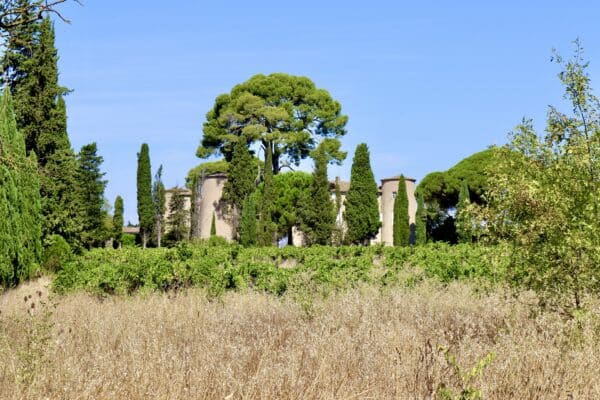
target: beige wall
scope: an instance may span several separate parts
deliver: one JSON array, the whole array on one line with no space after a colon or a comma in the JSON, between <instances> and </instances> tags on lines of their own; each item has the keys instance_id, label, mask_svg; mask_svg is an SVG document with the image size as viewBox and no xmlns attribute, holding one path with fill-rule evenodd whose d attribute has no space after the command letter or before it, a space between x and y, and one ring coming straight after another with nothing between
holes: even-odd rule
<instances>
[{"instance_id":1,"label":"beige wall","mask_svg":"<svg viewBox=\"0 0 600 400\"><path fill-rule=\"evenodd\" d=\"M382 224L380 242L386 245L393 245L393 228L394 206L394 193L397 193L399 185L399 179L390 179L382 180L381 195L381 212ZM411 224L415 223L416 217L416 211L417 203L415 197L415 181L411 179L405 179L408 202L409 223Z\"/></svg>"},{"instance_id":2,"label":"beige wall","mask_svg":"<svg viewBox=\"0 0 600 400\"><path fill-rule=\"evenodd\" d=\"M213 213L215 214L216 222L216 235L223 237L229 240L233 240L233 232L231 222L225 212L224 205L220 202L222 195L223 187L227 177L223 174L214 174L206 177L201 187L201 191L199 198L201 202L200 213L200 238L205 239L210 238L210 233Z\"/></svg>"}]
</instances>

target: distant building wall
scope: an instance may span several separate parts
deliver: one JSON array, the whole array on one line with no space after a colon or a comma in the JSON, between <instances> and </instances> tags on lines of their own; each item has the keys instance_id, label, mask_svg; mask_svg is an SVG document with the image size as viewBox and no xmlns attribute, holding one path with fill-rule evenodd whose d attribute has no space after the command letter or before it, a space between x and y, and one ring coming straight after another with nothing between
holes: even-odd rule
<instances>
[{"instance_id":1,"label":"distant building wall","mask_svg":"<svg viewBox=\"0 0 600 400\"><path fill-rule=\"evenodd\" d=\"M233 240L233 233L232 224L230 218L225 211L225 204L221 201L224 185L226 181L226 174L222 173L217 173L206 176L200 188L200 194L196 197L201 201L199 214L200 232L200 239L210 239L210 235L213 213L215 216L216 235L226 238L228 240Z\"/></svg>"},{"instance_id":2,"label":"distant building wall","mask_svg":"<svg viewBox=\"0 0 600 400\"><path fill-rule=\"evenodd\" d=\"M387 245L393 245L393 231L394 209L394 203L396 195L399 189L399 183L400 177L391 177L393 178L382 179L380 202L381 218L382 225L381 230L380 243ZM417 203L415 197L415 180L410 178L405 178L405 188L408 200L408 205L409 223L414 225L416 218L416 211Z\"/></svg>"},{"instance_id":3,"label":"distant building wall","mask_svg":"<svg viewBox=\"0 0 600 400\"><path fill-rule=\"evenodd\" d=\"M169 223L168 223L170 215L172 214L170 208L171 200L175 192L178 191L180 192L184 199L184 210L187 210L186 216L187 214L186 224L189 229L190 224L190 220L189 213L191 206L191 191L187 189L183 188L179 188L175 187L165 191L165 212L163 216L164 225L164 232L168 233L170 229Z\"/></svg>"}]
</instances>

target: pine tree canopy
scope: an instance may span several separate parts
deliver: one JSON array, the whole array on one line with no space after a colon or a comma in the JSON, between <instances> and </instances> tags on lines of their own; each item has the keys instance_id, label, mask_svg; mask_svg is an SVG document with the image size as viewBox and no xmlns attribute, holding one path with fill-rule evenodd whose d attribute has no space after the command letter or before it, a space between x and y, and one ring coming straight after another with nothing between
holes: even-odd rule
<instances>
[{"instance_id":1,"label":"pine tree canopy","mask_svg":"<svg viewBox=\"0 0 600 400\"><path fill-rule=\"evenodd\" d=\"M255 75L247 81L235 86L229 94L217 96L213 109L207 113L203 129L203 136L196 155L201 158L206 158L216 153L222 153L228 161L232 159L234 146L238 138L244 136L249 144L260 141L264 147L270 144L272 153L271 163L273 172L277 174L283 165L298 165L301 160L307 157L321 139L326 138L331 142L337 142L346 133L345 128L348 117L341 114L341 106L326 90L317 88L309 78L276 73L269 75ZM333 155L340 161L344 159L346 153L338 152Z\"/></svg>"}]
</instances>

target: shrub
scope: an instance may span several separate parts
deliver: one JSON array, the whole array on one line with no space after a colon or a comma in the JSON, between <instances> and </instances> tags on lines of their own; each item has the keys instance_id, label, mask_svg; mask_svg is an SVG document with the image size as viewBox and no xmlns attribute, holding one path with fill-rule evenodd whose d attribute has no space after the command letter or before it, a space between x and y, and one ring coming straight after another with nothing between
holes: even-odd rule
<instances>
[{"instance_id":1,"label":"shrub","mask_svg":"<svg viewBox=\"0 0 600 400\"><path fill-rule=\"evenodd\" d=\"M63 264L70 260L73 254L70 246L62 236L54 234L56 235L50 235L46 240L46 245L44 249L42 262L42 266L46 271L55 272L61 268Z\"/></svg>"}]
</instances>

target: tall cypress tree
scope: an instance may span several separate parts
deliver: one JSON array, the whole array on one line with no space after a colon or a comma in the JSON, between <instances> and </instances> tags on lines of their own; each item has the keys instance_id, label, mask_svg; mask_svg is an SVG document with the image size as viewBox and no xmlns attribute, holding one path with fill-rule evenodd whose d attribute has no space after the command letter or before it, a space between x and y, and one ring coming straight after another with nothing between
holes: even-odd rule
<instances>
[{"instance_id":1,"label":"tall cypress tree","mask_svg":"<svg viewBox=\"0 0 600 400\"><path fill-rule=\"evenodd\" d=\"M138 153L137 178L137 207L142 244L143 248L146 248L148 240L152 231L154 223L154 208L152 200L152 186L151 169L149 151L149 146L144 142L141 147L140 153Z\"/></svg>"},{"instance_id":2,"label":"tall cypress tree","mask_svg":"<svg viewBox=\"0 0 600 400\"><path fill-rule=\"evenodd\" d=\"M103 178L105 174L101 170L101 165L104 159L97 154L97 146L95 142L82 147L78 155L79 167L78 182L79 180L78 196L83 209L82 224L82 232L81 236L83 244L86 248L101 246L108 237L110 232L106 232L105 225L106 213L104 199L104 192L107 182Z\"/></svg>"},{"instance_id":3,"label":"tall cypress tree","mask_svg":"<svg viewBox=\"0 0 600 400\"><path fill-rule=\"evenodd\" d=\"M41 224L39 188L39 182L37 172L37 161L34 153L27 158L23 136L17 129L10 92L6 89L0 100L0 221L0 285L15 285L30 276L41 255Z\"/></svg>"},{"instance_id":4,"label":"tall cypress tree","mask_svg":"<svg viewBox=\"0 0 600 400\"><path fill-rule=\"evenodd\" d=\"M369 151L366 143L361 143L356 148L352 164L350 186L346 196L344 218L347 228L346 239L349 243L356 244L368 244L369 240L374 238L377 234L381 225L379 214L379 207L377 199L378 193L377 185L371 168Z\"/></svg>"},{"instance_id":5,"label":"tall cypress tree","mask_svg":"<svg viewBox=\"0 0 600 400\"><path fill-rule=\"evenodd\" d=\"M164 229L165 201L166 203L165 194L165 188L162 179L162 171L163 169L162 164L157 171L154 182L152 186L152 198L154 210L154 223L153 236L156 241L157 247L161 248L162 237Z\"/></svg>"},{"instance_id":6,"label":"tall cypress tree","mask_svg":"<svg viewBox=\"0 0 600 400\"><path fill-rule=\"evenodd\" d=\"M261 246L271 246L274 242L276 227L272 220L272 211L274 199L273 169L269 167L272 165L272 153L271 144L267 144L265 148L266 155L265 159L263 195L261 199L259 220L257 234L257 244Z\"/></svg>"},{"instance_id":7,"label":"tall cypress tree","mask_svg":"<svg viewBox=\"0 0 600 400\"><path fill-rule=\"evenodd\" d=\"M238 225L244 201L248 196L254 192L256 186L255 181L256 174L254 161L252 155L248 149L245 138L242 135L235 144L226 183L224 185L222 198L230 207L234 224L233 224L237 234L239 230Z\"/></svg>"},{"instance_id":8,"label":"tall cypress tree","mask_svg":"<svg viewBox=\"0 0 600 400\"><path fill-rule=\"evenodd\" d=\"M394 204L393 229L393 242L395 246L408 246L410 243L410 230L408 210L408 200L406 188L406 180L402 174L399 179L398 188Z\"/></svg>"},{"instance_id":9,"label":"tall cypress tree","mask_svg":"<svg viewBox=\"0 0 600 400\"><path fill-rule=\"evenodd\" d=\"M456 213L456 222L455 222L458 241L462 243L470 243L472 239L471 219L466 210L470 202L470 194L467 182L463 180L459 194Z\"/></svg>"},{"instance_id":10,"label":"tall cypress tree","mask_svg":"<svg viewBox=\"0 0 600 400\"><path fill-rule=\"evenodd\" d=\"M307 240L307 244L312 244L327 245L331 243L333 231L335 224L335 206L331 199L329 188L329 183L327 177L327 156L320 146L313 153L315 165L313 173L310 193L309 197L304 199L302 209L300 213L301 229L304 233Z\"/></svg>"},{"instance_id":11,"label":"tall cypress tree","mask_svg":"<svg viewBox=\"0 0 600 400\"><path fill-rule=\"evenodd\" d=\"M118 248L121 248L122 244L122 234L124 222L124 217L123 215L124 211L124 207L123 200L121 196L117 196L114 203L113 226L114 231L113 236L115 243Z\"/></svg>"},{"instance_id":12,"label":"tall cypress tree","mask_svg":"<svg viewBox=\"0 0 600 400\"><path fill-rule=\"evenodd\" d=\"M172 192L168 207L169 207L169 215L167 219L167 224L169 228L168 237L170 239L177 242L188 238L189 236L188 212L185 208L185 199L183 195L183 189L177 188L173 188Z\"/></svg>"},{"instance_id":13,"label":"tall cypress tree","mask_svg":"<svg viewBox=\"0 0 600 400\"><path fill-rule=\"evenodd\" d=\"M419 193L417 199L417 208L415 226L415 245L422 245L426 243L427 239L426 227L427 221L427 216L424 204L423 194Z\"/></svg>"}]
</instances>

